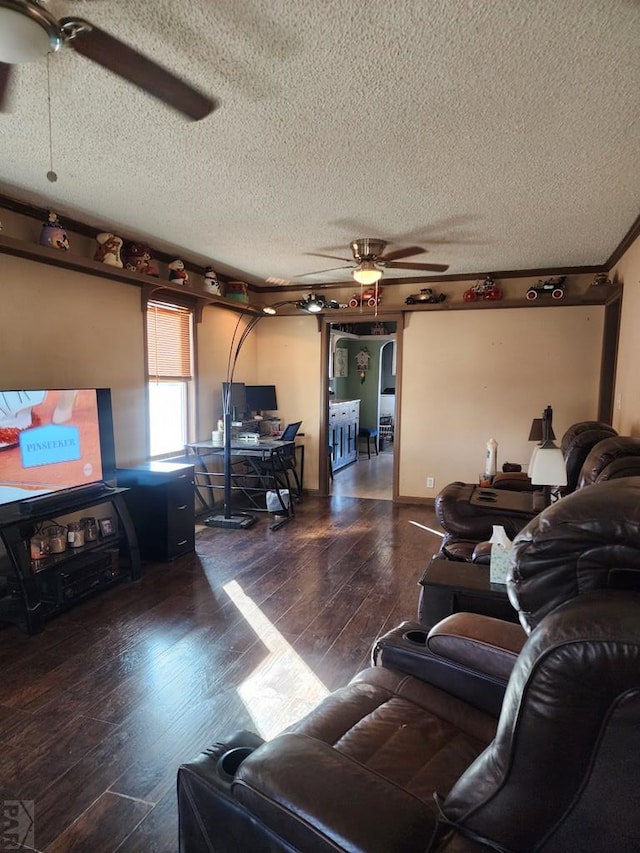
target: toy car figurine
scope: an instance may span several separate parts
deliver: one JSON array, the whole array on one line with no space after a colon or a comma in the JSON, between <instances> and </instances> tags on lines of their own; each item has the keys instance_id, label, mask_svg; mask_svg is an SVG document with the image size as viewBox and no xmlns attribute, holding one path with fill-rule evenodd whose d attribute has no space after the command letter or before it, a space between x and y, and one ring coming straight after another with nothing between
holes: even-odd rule
<instances>
[{"instance_id":1,"label":"toy car figurine","mask_svg":"<svg viewBox=\"0 0 640 853\"><path fill-rule=\"evenodd\" d=\"M370 307L374 307L380 304L381 300L382 286L374 287L366 287L362 292L362 294L356 293L350 298L348 305L351 309L360 306L361 304Z\"/></svg>"},{"instance_id":2,"label":"toy car figurine","mask_svg":"<svg viewBox=\"0 0 640 853\"><path fill-rule=\"evenodd\" d=\"M564 284L565 276L548 278L545 281L539 280L536 285L529 288L526 293L526 299L530 301L536 300L539 295L550 295L552 299L557 300L564 298Z\"/></svg>"},{"instance_id":3,"label":"toy car figurine","mask_svg":"<svg viewBox=\"0 0 640 853\"><path fill-rule=\"evenodd\" d=\"M436 303L442 302L446 299L446 295L441 293L436 295L431 288L422 288L419 293L410 295L406 298L405 303L409 305L415 304Z\"/></svg>"},{"instance_id":4,"label":"toy car figurine","mask_svg":"<svg viewBox=\"0 0 640 853\"><path fill-rule=\"evenodd\" d=\"M478 282L463 293L463 301L468 302L480 300L498 300L502 299L502 292L489 275L483 282Z\"/></svg>"}]
</instances>

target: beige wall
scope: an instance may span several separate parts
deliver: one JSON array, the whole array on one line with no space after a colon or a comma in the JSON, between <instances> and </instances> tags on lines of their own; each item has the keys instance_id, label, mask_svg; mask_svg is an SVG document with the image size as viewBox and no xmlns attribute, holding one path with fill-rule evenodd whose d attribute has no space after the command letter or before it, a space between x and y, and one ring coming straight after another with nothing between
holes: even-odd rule
<instances>
[{"instance_id":1,"label":"beige wall","mask_svg":"<svg viewBox=\"0 0 640 853\"><path fill-rule=\"evenodd\" d=\"M146 457L146 426L144 402L145 375L142 314L139 289L128 285L0 254L0 286L2 290L2 306L0 316L0 387L110 387L112 391L117 462L121 466L136 464Z\"/></svg>"},{"instance_id":2,"label":"beige wall","mask_svg":"<svg viewBox=\"0 0 640 853\"><path fill-rule=\"evenodd\" d=\"M547 308L416 312L409 314L404 337L402 400L402 448L399 488L401 497L432 498L441 486L452 479L473 479L483 465L486 440L493 435L499 443L499 461L527 461L531 449L526 439L530 422L549 402L554 408L554 422L558 436L572 421L596 416L603 308L551 306ZM0 385L103 386L112 387L118 465L136 464L145 458L146 436L142 316L139 288L0 254L0 285L3 297L0 318ZM283 420L302 419L306 446L305 486L317 489L318 443L323 366L320 357L320 336L315 316L300 315L293 317L264 317L247 340L234 375L237 381L276 383ZM616 394L615 426L621 432L640 434L640 405L634 381L640 346L636 331L639 306L640 241L629 250L615 271L625 287ZM230 339L239 315L224 308L207 306L198 329L199 414L194 437L207 438L217 421ZM515 279L504 288L521 295L528 281ZM405 293L384 293L401 305ZM435 476L435 489L426 490L426 476Z\"/></svg>"},{"instance_id":3,"label":"beige wall","mask_svg":"<svg viewBox=\"0 0 640 853\"><path fill-rule=\"evenodd\" d=\"M533 447L527 441L532 418L540 417L546 404L553 405L555 435L559 437L572 422L596 417L604 309L600 307L552 307L548 308L411 313L404 334L402 361L401 431L402 435L399 480L399 495L433 497L445 484L454 480L473 482L484 467L486 443L492 436L498 443L498 467L505 461L527 463ZM435 477L435 489L426 489L426 477Z\"/></svg>"},{"instance_id":4,"label":"beige wall","mask_svg":"<svg viewBox=\"0 0 640 853\"><path fill-rule=\"evenodd\" d=\"M301 315L294 317L266 317L255 329L257 344L257 371L256 380L258 384L275 384L277 388L279 414L284 422L303 420L300 432L304 432L305 461L304 482L305 488L318 489L318 436L320 420L320 392L323 375L321 360L321 338L316 317L309 315Z\"/></svg>"},{"instance_id":5,"label":"beige wall","mask_svg":"<svg viewBox=\"0 0 640 853\"><path fill-rule=\"evenodd\" d=\"M640 347L640 238L637 239L611 273L612 280L623 283L623 301L614 402L614 414L613 425L620 434L636 436L640 436L640 396L639 387Z\"/></svg>"}]
</instances>

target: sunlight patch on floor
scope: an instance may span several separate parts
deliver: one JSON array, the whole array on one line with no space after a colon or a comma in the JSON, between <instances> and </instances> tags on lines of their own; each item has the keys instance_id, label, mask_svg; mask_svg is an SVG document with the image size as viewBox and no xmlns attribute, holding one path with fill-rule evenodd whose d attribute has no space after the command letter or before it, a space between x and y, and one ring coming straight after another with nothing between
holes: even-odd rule
<instances>
[{"instance_id":1,"label":"sunlight patch on floor","mask_svg":"<svg viewBox=\"0 0 640 853\"><path fill-rule=\"evenodd\" d=\"M418 522L417 521L409 520L409 523L422 529L426 531L441 537L444 538L444 532L440 530L433 529Z\"/></svg>"},{"instance_id":2,"label":"sunlight patch on floor","mask_svg":"<svg viewBox=\"0 0 640 853\"><path fill-rule=\"evenodd\" d=\"M330 692L251 599L244 592L235 579L222 587L270 653L265 659L238 688L238 693L252 718L260 735L269 739L316 707Z\"/></svg>"}]
</instances>

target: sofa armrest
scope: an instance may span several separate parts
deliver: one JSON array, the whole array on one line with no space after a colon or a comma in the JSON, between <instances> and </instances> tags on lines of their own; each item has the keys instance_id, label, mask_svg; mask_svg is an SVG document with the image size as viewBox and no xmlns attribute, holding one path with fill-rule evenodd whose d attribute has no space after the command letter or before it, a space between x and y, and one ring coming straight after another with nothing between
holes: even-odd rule
<instances>
[{"instance_id":1,"label":"sofa armrest","mask_svg":"<svg viewBox=\"0 0 640 853\"><path fill-rule=\"evenodd\" d=\"M535 491L538 487L532 485L531 480L527 474L523 472L497 472L494 476L491 482L492 488L513 491Z\"/></svg>"},{"instance_id":2,"label":"sofa armrest","mask_svg":"<svg viewBox=\"0 0 640 853\"><path fill-rule=\"evenodd\" d=\"M277 737L255 751L241 764L232 787L232 797L296 850L319 852L339 849L357 853L423 853L435 826L435 812L415 796L321 741L295 733L287 733Z\"/></svg>"},{"instance_id":3,"label":"sofa armrest","mask_svg":"<svg viewBox=\"0 0 640 853\"><path fill-rule=\"evenodd\" d=\"M447 617L433 627L427 636L427 646L434 654L491 677L508 680L527 636L519 625L483 615L460 612Z\"/></svg>"},{"instance_id":4,"label":"sofa armrest","mask_svg":"<svg viewBox=\"0 0 640 853\"><path fill-rule=\"evenodd\" d=\"M376 640L372 650L372 662L374 666L381 666L404 673L445 691L478 709L495 717L499 716L506 688L508 677L488 672L488 667L479 668L469 655L467 660L459 660L429 649L429 629L420 623L404 622ZM463 614L480 619L490 619L474 614ZM491 621L501 623L501 619ZM505 665L501 671L506 672Z\"/></svg>"}]
</instances>

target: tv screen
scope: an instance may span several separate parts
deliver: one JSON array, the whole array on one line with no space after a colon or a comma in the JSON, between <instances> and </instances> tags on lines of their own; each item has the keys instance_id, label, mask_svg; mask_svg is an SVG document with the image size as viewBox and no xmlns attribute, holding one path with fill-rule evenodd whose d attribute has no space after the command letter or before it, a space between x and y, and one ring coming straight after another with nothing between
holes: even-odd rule
<instances>
[{"instance_id":1,"label":"tv screen","mask_svg":"<svg viewBox=\"0 0 640 853\"><path fill-rule=\"evenodd\" d=\"M245 390L246 392L246 398L247 410L250 412L260 412L264 411L277 412L276 385L257 385L253 386L247 385Z\"/></svg>"},{"instance_id":2,"label":"tv screen","mask_svg":"<svg viewBox=\"0 0 640 853\"><path fill-rule=\"evenodd\" d=\"M103 450L110 456L113 451L113 438L110 434L110 403L107 389L50 389L44 390L0 390L0 504L26 500L55 492L98 483L104 479ZM108 467L115 463L115 459L108 459ZM103 432L101 436L101 414L103 419Z\"/></svg>"}]
</instances>

